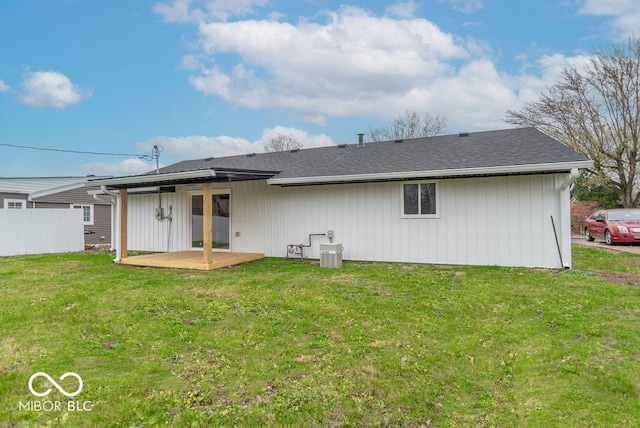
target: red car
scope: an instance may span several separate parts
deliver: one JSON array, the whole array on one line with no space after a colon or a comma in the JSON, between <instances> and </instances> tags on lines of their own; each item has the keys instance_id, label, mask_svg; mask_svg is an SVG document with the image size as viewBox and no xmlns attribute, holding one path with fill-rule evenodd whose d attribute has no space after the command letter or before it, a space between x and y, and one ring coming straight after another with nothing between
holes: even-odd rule
<instances>
[{"instance_id":1,"label":"red car","mask_svg":"<svg viewBox=\"0 0 640 428\"><path fill-rule=\"evenodd\" d=\"M596 239L602 239L609 245L616 243L640 243L640 209L614 209L599 211L587 218L584 225L584 230L586 241L593 241Z\"/></svg>"}]
</instances>

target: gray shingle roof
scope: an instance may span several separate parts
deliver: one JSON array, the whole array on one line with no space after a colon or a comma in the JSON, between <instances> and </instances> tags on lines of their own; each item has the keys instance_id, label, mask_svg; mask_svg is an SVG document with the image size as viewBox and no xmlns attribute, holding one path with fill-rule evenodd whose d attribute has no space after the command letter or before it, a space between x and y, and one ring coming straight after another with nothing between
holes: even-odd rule
<instances>
[{"instance_id":1,"label":"gray shingle roof","mask_svg":"<svg viewBox=\"0 0 640 428\"><path fill-rule=\"evenodd\" d=\"M371 174L382 174L419 171L436 171L490 168L524 165L554 164L588 162L587 158L534 128L520 128L493 131L473 132L467 136L449 135L405 140L401 143L391 141L366 143L364 148L359 148L357 144L306 149L295 152L277 152L183 161L162 168L159 173L169 173L207 169L229 169L263 171L280 171L272 178L281 179Z\"/></svg>"}]
</instances>

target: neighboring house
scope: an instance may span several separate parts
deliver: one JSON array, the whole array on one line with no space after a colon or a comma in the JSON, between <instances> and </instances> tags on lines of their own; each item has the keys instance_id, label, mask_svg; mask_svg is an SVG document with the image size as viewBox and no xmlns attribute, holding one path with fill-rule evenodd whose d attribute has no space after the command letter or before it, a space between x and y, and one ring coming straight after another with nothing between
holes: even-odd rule
<instances>
[{"instance_id":1,"label":"neighboring house","mask_svg":"<svg viewBox=\"0 0 640 428\"><path fill-rule=\"evenodd\" d=\"M283 257L287 255L288 245L308 242L308 234L332 232L334 242L344 246L343 259L357 260L444 264L493 265L557 268L571 266L570 187L581 169L591 167L593 162L534 128L521 128L382 142L368 143L185 161L162 168L158 173L90 180L90 184L117 191L119 208L116 212L120 239L114 239L120 255L126 256L126 249L162 252L177 252L205 247L220 251L263 253L267 256ZM328 241L328 237L316 237L305 251L307 257L320 258L319 243ZM212 234L203 233L203 224L213 225ZM203 223L203 213L212 212L212 220ZM147 188L148 194L133 194L138 188Z\"/></svg>"},{"instance_id":2,"label":"neighboring house","mask_svg":"<svg viewBox=\"0 0 640 428\"><path fill-rule=\"evenodd\" d=\"M85 246L95 246L99 244L111 247L111 226L112 208L111 201L106 198L94 197L87 192L94 190L99 188L84 187L88 177L79 177L0 177L0 209L41 209L45 208L56 209L75 209L82 210Z\"/></svg>"}]
</instances>

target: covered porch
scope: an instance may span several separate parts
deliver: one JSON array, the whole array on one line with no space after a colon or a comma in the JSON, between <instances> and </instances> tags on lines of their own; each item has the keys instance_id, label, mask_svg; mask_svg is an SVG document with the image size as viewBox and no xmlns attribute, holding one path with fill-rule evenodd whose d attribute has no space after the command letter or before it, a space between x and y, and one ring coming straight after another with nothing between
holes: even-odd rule
<instances>
[{"instance_id":1,"label":"covered porch","mask_svg":"<svg viewBox=\"0 0 640 428\"><path fill-rule=\"evenodd\" d=\"M206 260L202 251L184 251L161 253L157 253L135 256L126 257L120 260L120 264L135 266L168 268L179 269L212 270L231 266L264 258L264 253L245 253L223 252L213 252L210 260Z\"/></svg>"},{"instance_id":2,"label":"covered porch","mask_svg":"<svg viewBox=\"0 0 640 428\"><path fill-rule=\"evenodd\" d=\"M213 251L214 248L219 248L213 236L213 224L212 183L265 179L275 175L277 171L238 170L205 168L200 170L172 172L123 177L89 180L92 185L100 185L103 192L113 197L115 201L116 234L119 238L116 242L116 261L124 265L184 269L212 270L235 265L264 258L264 253L248 253L234 252L231 246L222 247L232 251ZM163 186L174 186L183 184L202 184L202 196L201 211L198 215L201 219L201 236L196 246L203 250L174 251L141 255L128 255L128 194L130 189L155 189L160 196ZM171 219L171 214L165 218L162 210L159 206L155 213L157 220Z\"/></svg>"}]
</instances>

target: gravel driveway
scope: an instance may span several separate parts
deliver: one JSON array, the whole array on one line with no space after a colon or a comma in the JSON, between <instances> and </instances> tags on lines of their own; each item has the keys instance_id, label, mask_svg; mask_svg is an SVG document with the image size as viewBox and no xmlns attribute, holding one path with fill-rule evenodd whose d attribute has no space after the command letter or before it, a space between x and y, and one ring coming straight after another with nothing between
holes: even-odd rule
<instances>
[{"instance_id":1,"label":"gravel driveway","mask_svg":"<svg viewBox=\"0 0 640 428\"><path fill-rule=\"evenodd\" d=\"M640 245L635 244L631 245L618 244L609 246L603 241L595 240L597 241L589 242L582 236L572 236L572 243L575 244L588 247L598 247L614 251L626 252L640 255Z\"/></svg>"}]
</instances>

